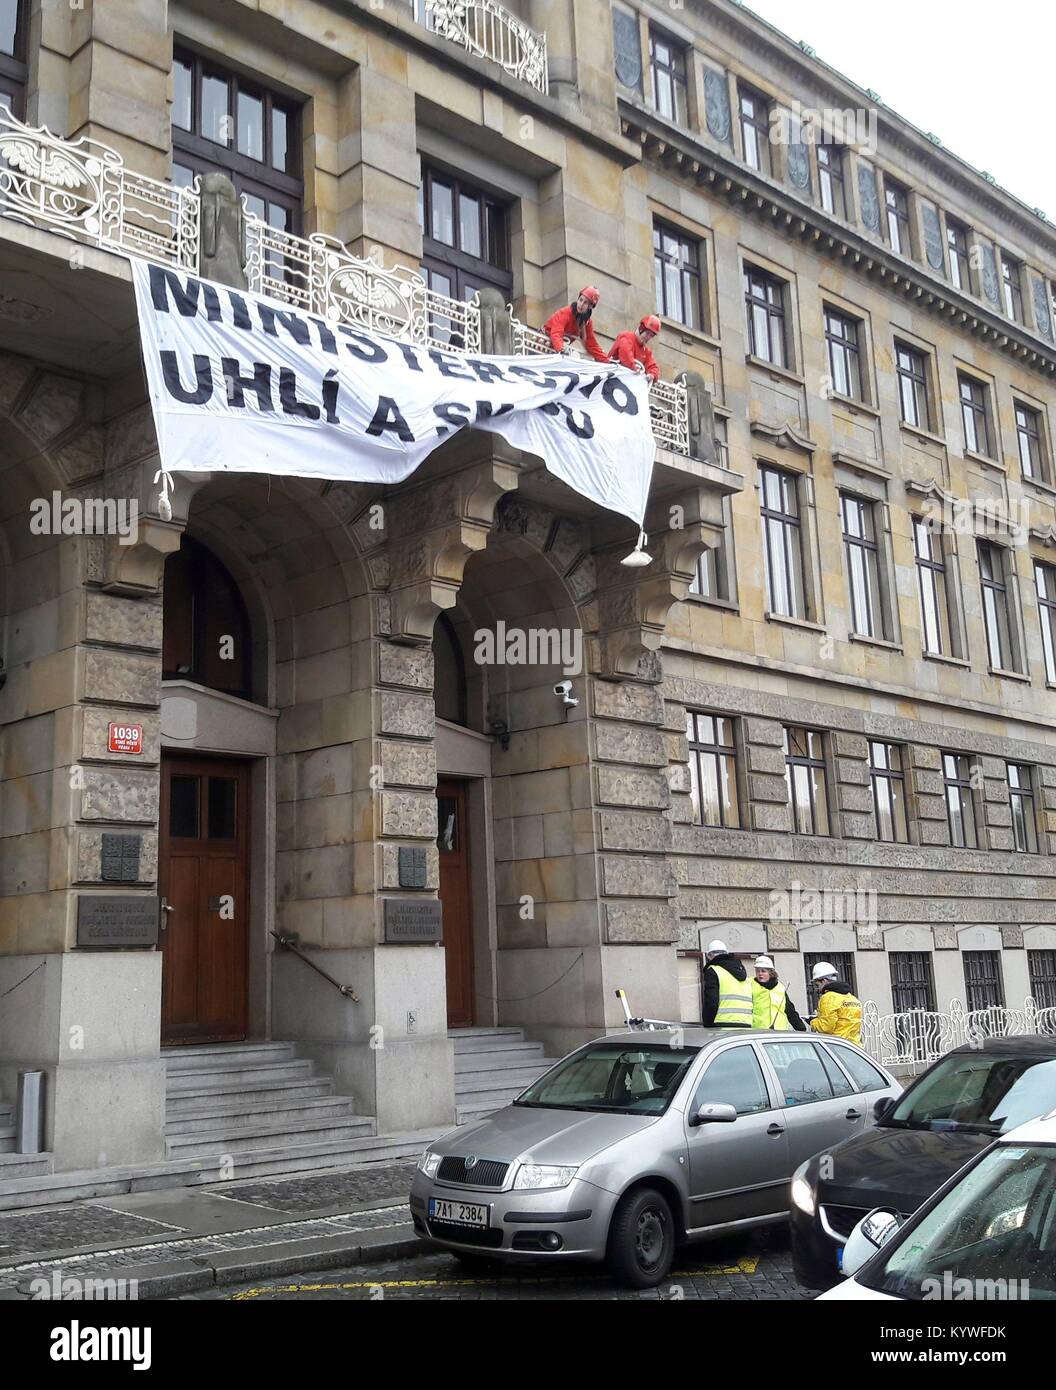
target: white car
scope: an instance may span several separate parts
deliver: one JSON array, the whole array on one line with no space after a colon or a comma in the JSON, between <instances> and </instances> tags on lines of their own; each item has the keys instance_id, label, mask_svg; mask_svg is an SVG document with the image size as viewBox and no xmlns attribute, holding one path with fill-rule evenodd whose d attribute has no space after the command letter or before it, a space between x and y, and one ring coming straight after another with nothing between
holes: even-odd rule
<instances>
[{"instance_id":1,"label":"white car","mask_svg":"<svg viewBox=\"0 0 1056 1390\"><path fill-rule=\"evenodd\" d=\"M1056 1111L1003 1135L950 1179L902 1225L897 1214L879 1207L860 1221L849 1236L841 1264L847 1280L819 1296L828 1300L973 1300L1056 1301Z\"/></svg>"}]
</instances>

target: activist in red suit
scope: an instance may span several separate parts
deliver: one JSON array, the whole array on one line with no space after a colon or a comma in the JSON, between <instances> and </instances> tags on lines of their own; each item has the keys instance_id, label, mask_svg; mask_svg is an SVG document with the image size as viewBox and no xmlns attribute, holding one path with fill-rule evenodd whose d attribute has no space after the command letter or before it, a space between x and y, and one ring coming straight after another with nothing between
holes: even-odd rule
<instances>
[{"instance_id":1,"label":"activist in red suit","mask_svg":"<svg viewBox=\"0 0 1056 1390\"><path fill-rule=\"evenodd\" d=\"M648 315L642 319L636 331L626 331L618 335L609 356L610 360L619 361L623 366L639 372L644 371L652 382L660 378L660 369L648 345L649 341L660 332L660 320L654 315Z\"/></svg>"},{"instance_id":2,"label":"activist in red suit","mask_svg":"<svg viewBox=\"0 0 1056 1390\"><path fill-rule=\"evenodd\" d=\"M588 286L581 290L576 302L560 309L545 322L543 331L548 336L555 351L561 353L567 351L568 340L579 340L596 362L605 362L610 359L597 340L590 317L600 298L599 291L593 286Z\"/></svg>"}]
</instances>

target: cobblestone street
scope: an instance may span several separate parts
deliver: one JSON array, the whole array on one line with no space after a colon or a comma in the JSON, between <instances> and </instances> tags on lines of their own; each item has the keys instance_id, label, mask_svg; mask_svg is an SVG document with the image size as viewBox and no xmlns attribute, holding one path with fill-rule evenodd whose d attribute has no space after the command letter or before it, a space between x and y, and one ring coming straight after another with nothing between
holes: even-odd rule
<instances>
[{"instance_id":1,"label":"cobblestone street","mask_svg":"<svg viewBox=\"0 0 1056 1390\"><path fill-rule=\"evenodd\" d=\"M677 1255L671 1278L659 1290L637 1291L620 1287L602 1270L592 1265L523 1267L517 1270L490 1263L470 1264L445 1253L424 1253L420 1256L270 1280L184 1296L192 1300L258 1301L263 1300L496 1300L622 1300L695 1299L733 1301L785 1301L813 1299L815 1292L796 1284L785 1231L778 1230L708 1245Z\"/></svg>"}]
</instances>

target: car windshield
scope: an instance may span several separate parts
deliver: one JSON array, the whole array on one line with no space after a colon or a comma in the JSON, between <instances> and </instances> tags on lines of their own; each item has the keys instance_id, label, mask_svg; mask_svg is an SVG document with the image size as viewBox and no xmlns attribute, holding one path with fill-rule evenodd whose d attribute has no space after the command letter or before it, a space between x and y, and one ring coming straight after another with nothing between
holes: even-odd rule
<instances>
[{"instance_id":1,"label":"car windshield","mask_svg":"<svg viewBox=\"0 0 1056 1390\"><path fill-rule=\"evenodd\" d=\"M993 1146L909 1233L894 1235L888 1254L878 1256L855 1278L866 1287L900 1298L954 1300L977 1299L1056 1300L1056 1145L1018 1145L1010 1143Z\"/></svg>"},{"instance_id":2,"label":"car windshield","mask_svg":"<svg viewBox=\"0 0 1056 1390\"><path fill-rule=\"evenodd\" d=\"M621 1043L603 1043L571 1055L530 1087L515 1101L514 1105L588 1111L615 1112L653 1115L664 1112L698 1049L667 1046L655 1043Z\"/></svg>"},{"instance_id":3,"label":"car windshield","mask_svg":"<svg viewBox=\"0 0 1056 1390\"><path fill-rule=\"evenodd\" d=\"M1056 1059L988 1055L984 1053L953 1053L938 1063L906 1092L881 1122L883 1126L923 1130L958 1130L998 1136L1056 1107Z\"/></svg>"}]
</instances>

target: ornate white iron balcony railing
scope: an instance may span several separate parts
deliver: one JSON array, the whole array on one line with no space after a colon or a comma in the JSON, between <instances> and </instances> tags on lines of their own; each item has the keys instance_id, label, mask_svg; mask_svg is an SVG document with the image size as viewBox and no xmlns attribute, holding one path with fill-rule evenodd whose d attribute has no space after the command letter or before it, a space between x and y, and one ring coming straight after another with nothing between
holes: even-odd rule
<instances>
[{"instance_id":1,"label":"ornate white iron balcony railing","mask_svg":"<svg viewBox=\"0 0 1056 1390\"><path fill-rule=\"evenodd\" d=\"M687 392L683 382L659 380L650 387L650 413L654 436L660 446L685 455L689 455L689 424ZM545 334L522 323L513 317L513 346L515 355L550 354L554 348Z\"/></svg>"},{"instance_id":2,"label":"ornate white iron balcony railing","mask_svg":"<svg viewBox=\"0 0 1056 1390\"><path fill-rule=\"evenodd\" d=\"M0 108L0 214L25 224L47 229L81 242L196 271L199 260L200 202L197 187L181 188L127 170L119 153L94 139L60 140L46 129L26 126L4 108Z\"/></svg>"},{"instance_id":3,"label":"ornate white iron balcony railing","mask_svg":"<svg viewBox=\"0 0 1056 1390\"><path fill-rule=\"evenodd\" d=\"M494 0L415 0L419 19L429 30L478 56L496 63L512 76L525 82L544 94L548 93L547 35L536 32Z\"/></svg>"},{"instance_id":4,"label":"ornate white iron balcony railing","mask_svg":"<svg viewBox=\"0 0 1056 1390\"><path fill-rule=\"evenodd\" d=\"M305 238L272 227L248 211L245 216L246 236L246 270L249 289L316 314L329 320L419 344L470 352L481 350L480 311L476 302L459 301L430 290L421 274L402 265L388 270L370 258L354 257L339 240L317 233Z\"/></svg>"},{"instance_id":5,"label":"ornate white iron balcony railing","mask_svg":"<svg viewBox=\"0 0 1056 1390\"><path fill-rule=\"evenodd\" d=\"M954 1048L971 1043L982 1044L987 1038L1041 1034L1056 1035L1056 1007L1039 1007L1034 999L1028 995L1021 1010L995 1006L969 1012L961 1001L954 999L947 1011L910 1010L883 1015L873 1000L863 1004L862 1047L885 1066L929 1065Z\"/></svg>"}]
</instances>

